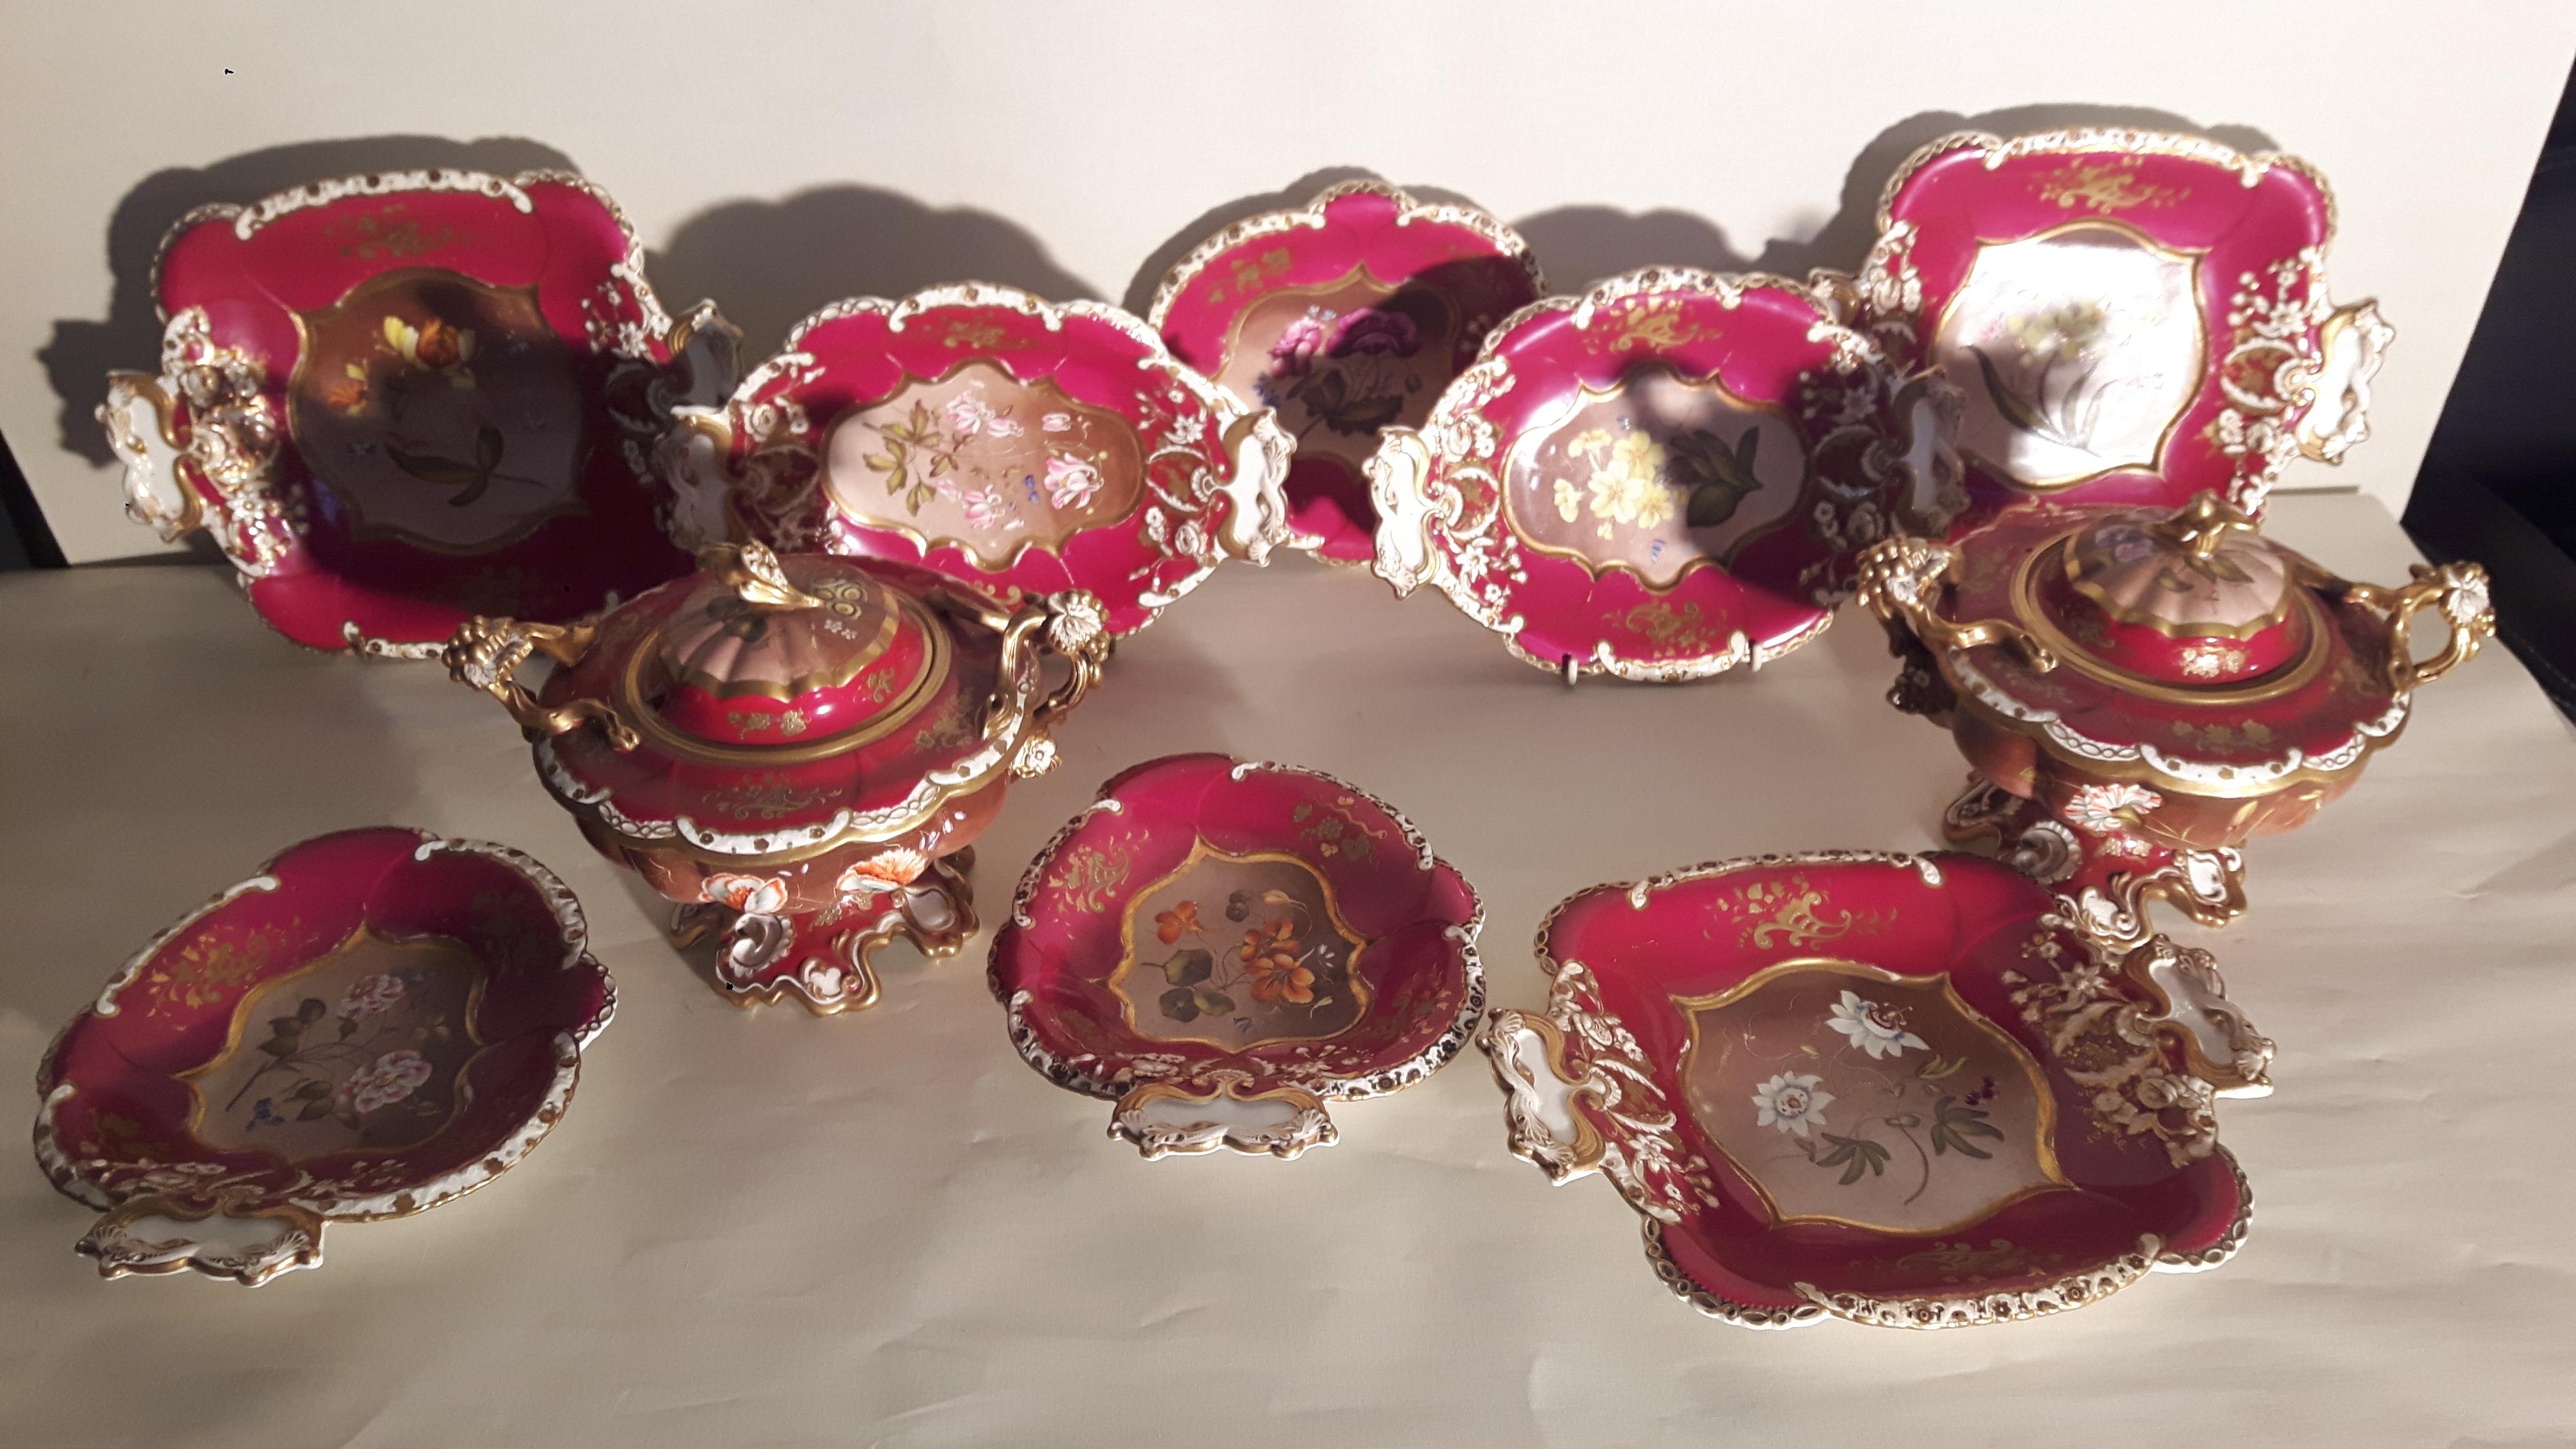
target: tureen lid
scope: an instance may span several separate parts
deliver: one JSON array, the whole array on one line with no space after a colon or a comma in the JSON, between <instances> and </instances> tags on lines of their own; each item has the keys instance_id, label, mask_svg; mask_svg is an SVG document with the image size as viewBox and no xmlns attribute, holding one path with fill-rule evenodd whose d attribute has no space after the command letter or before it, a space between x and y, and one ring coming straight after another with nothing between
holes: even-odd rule
<instances>
[{"instance_id":1,"label":"tureen lid","mask_svg":"<svg viewBox=\"0 0 2576 1449\"><path fill-rule=\"evenodd\" d=\"M822 555L778 556L757 544L712 546L701 554L702 571L687 596L634 651L626 672L632 707L695 739L732 745L805 745L911 711L940 684L948 662L942 632L913 600L853 563Z\"/></svg>"},{"instance_id":2,"label":"tureen lid","mask_svg":"<svg viewBox=\"0 0 2576 1449\"><path fill-rule=\"evenodd\" d=\"M2302 609L2294 557L2262 537L2248 516L2211 493L2202 493L2169 518L2127 511L2085 519L2042 548L2022 575L2018 609L2043 624L2053 646L2079 653L2117 673L2181 688L2228 688L2303 662L2325 643L2308 611Z\"/></svg>"}]
</instances>

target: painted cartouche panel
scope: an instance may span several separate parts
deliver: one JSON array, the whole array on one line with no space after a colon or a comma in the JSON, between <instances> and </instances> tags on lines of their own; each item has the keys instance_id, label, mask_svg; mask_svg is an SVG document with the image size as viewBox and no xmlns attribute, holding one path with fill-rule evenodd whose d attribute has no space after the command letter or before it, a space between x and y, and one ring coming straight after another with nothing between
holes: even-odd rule
<instances>
[{"instance_id":1,"label":"painted cartouche panel","mask_svg":"<svg viewBox=\"0 0 2576 1449\"><path fill-rule=\"evenodd\" d=\"M1952 1231L2032 1193L2066 1185L2051 1148L2054 1101L2036 1064L2009 1036L1964 1005L1942 977L1901 977L1858 963L1817 959L1776 964L1719 996L1678 1000L1692 1034L1680 1071L1694 1120L1759 1190L1778 1220L1832 1220L1900 1233Z\"/></svg>"},{"instance_id":2,"label":"painted cartouche panel","mask_svg":"<svg viewBox=\"0 0 2576 1449\"><path fill-rule=\"evenodd\" d=\"M1352 970L1367 942L1342 920L1329 884L1306 862L1282 854L1228 855L1199 843L1181 869L1133 899L1127 907L1123 959L1109 981L1135 1031L1155 1041L1195 1041L1237 1050L1272 1042L1325 1039L1351 1027L1367 1006L1367 990Z\"/></svg>"},{"instance_id":3,"label":"painted cartouche panel","mask_svg":"<svg viewBox=\"0 0 2576 1449\"><path fill-rule=\"evenodd\" d=\"M288 391L288 419L298 450L320 484L346 509L355 536L395 538L438 553L484 554L520 541L548 519L580 511L583 393L575 358L539 312L534 288L498 288L445 269L409 267L359 283L330 308L296 315L303 345Z\"/></svg>"},{"instance_id":4,"label":"painted cartouche panel","mask_svg":"<svg viewBox=\"0 0 2576 1449\"><path fill-rule=\"evenodd\" d=\"M2156 245L2128 227L2088 221L2009 243L1982 245L1932 339L1934 361L1967 397L1958 437L1959 449L2027 487L2063 487L2116 469L2156 467L2167 432L2201 388L2206 353L2194 258Z\"/></svg>"},{"instance_id":5,"label":"painted cartouche panel","mask_svg":"<svg viewBox=\"0 0 2576 1449\"><path fill-rule=\"evenodd\" d=\"M389 941L362 927L310 967L262 985L235 1008L229 1045L215 1060L188 1075L197 1100L190 1133L217 1151L267 1151L290 1163L352 1149L398 1150L423 1143L442 1129L464 1103L461 1069L481 1049L470 1022L484 970L468 947L447 938Z\"/></svg>"},{"instance_id":6,"label":"painted cartouche panel","mask_svg":"<svg viewBox=\"0 0 2576 1449\"><path fill-rule=\"evenodd\" d=\"M960 546L986 568L1005 568L1030 546L1056 551L1083 529L1113 522L1135 508L1143 486L1143 463L1132 426L1109 411L1070 400L1048 379L1021 382L993 362L966 362L936 380L913 380L881 402L855 409L833 424L825 451L824 491L837 511L862 526L891 527L911 534L927 548Z\"/></svg>"},{"instance_id":7,"label":"painted cartouche panel","mask_svg":"<svg viewBox=\"0 0 2576 1449\"><path fill-rule=\"evenodd\" d=\"M1691 380L1660 364L1635 367L1607 391L1583 387L1531 420L1506 462L1505 507L1516 532L1533 548L1583 561L1598 571L1626 568L1652 587L1668 587L1696 562L1726 563L1748 539L1795 514L1807 473L1806 451L1795 427L1779 410L1736 397L1713 378Z\"/></svg>"},{"instance_id":8,"label":"painted cartouche panel","mask_svg":"<svg viewBox=\"0 0 2576 1449\"><path fill-rule=\"evenodd\" d=\"M1237 320L1216 380L1237 394L1277 409L1302 458L1319 457L1337 462L1358 478L1384 427L1420 426L1453 374L1460 323L1453 299L1428 285L1394 286L1375 277L1363 267L1329 283L1272 292L1245 310Z\"/></svg>"}]
</instances>

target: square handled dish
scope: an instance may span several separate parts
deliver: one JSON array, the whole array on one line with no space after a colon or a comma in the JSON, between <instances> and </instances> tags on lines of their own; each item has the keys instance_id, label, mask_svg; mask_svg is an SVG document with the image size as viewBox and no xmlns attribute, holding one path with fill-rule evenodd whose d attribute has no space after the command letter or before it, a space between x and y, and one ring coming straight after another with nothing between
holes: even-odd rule
<instances>
[{"instance_id":1,"label":"square handled dish","mask_svg":"<svg viewBox=\"0 0 2576 1449\"><path fill-rule=\"evenodd\" d=\"M1971 856L1830 854L1725 861L1576 894L1542 923L1537 950L1554 984L1545 1012L1496 1011L1480 1037L1505 1094L1511 1148L1560 1183L1600 1172L1641 1216L1649 1259L1669 1288L1705 1313L1742 1326L1779 1329L1832 1318L1934 1329L2027 1318L2093 1302L2151 1272L2213 1268L2234 1253L2250 1224L2250 1190L2218 1139L2213 1097L2265 1094L2272 1047L2229 1005L2208 955L2157 938L2123 957L2065 927L2045 890L2006 866Z\"/></svg>"}]
</instances>

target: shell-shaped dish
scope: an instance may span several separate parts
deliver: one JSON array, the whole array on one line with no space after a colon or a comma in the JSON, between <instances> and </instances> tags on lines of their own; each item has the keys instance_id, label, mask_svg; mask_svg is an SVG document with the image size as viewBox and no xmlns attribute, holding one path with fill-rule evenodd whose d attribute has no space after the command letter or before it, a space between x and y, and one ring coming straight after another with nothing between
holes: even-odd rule
<instances>
[{"instance_id":1,"label":"shell-shaped dish","mask_svg":"<svg viewBox=\"0 0 2576 1449\"><path fill-rule=\"evenodd\" d=\"M1548 298L1507 319L1489 336L1480 359L1448 387L1420 430L1389 429L1369 468L1379 519L1374 570L1401 594L1432 583L1527 662L1573 679L1590 670L1636 680L1677 681L1770 662L1820 633L1851 587L1858 550L1892 532L1939 532L1963 500L1945 442L1947 402L1940 387L1904 384L1865 337L1833 321L1816 293L1778 278L1657 269L1610 279L1583 296Z\"/></svg>"},{"instance_id":2,"label":"shell-shaped dish","mask_svg":"<svg viewBox=\"0 0 2576 1449\"><path fill-rule=\"evenodd\" d=\"M521 1160L559 1120L575 1089L583 1051L611 1019L614 983L588 951L580 907L552 872L508 848L391 827L343 831L294 846L145 945L58 1038L40 1071L35 1155L57 1188L104 1212L79 1248L109 1277L190 1270L251 1285L321 1262L323 1224L409 1216L477 1188Z\"/></svg>"},{"instance_id":3,"label":"shell-shaped dish","mask_svg":"<svg viewBox=\"0 0 2576 1449\"><path fill-rule=\"evenodd\" d=\"M1249 405L1274 407L1297 448L1285 483L1293 543L1331 562L1364 566L1372 558L1376 519L1364 467L1386 426L1420 427L1441 391L1475 359L1488 329L1545 291L1539 268L1522 239L1501 221L1470 205L1423 202L1382 181L1360 180L1332 185L1303 207L1249 217L1209 237L1175 266L1159 285L1148 320L1175 354Z\"/></svg>"},{"instance_id":4,"label":"shell-shaped dish","mask_svg":"<svg viewBox=\"0 0 2576 1449\"><path fill-rule=\"evenodd\" d=\"M964 282L892 301L865 297L832 304L797 325L781 353L751 371L724 409L686 411L660 450L662 468L707 542L733 533L787 552L822 551L916 564L1006 596L1087 590L1102 600L1113 635L1138 630L1228 558L1259 564L1288 534L1282 493L1289 443L1269 412L1249 410L1170 354L1142 321L1103 303L1049 303L1010 287Z\"/></svg>"},{"instance_id":5,"label":"shell-shaped dish","mask_svg":"<svg viewBox=\"0 0 2576 1449\"><path fill-rule=\"evenodd\" d=\"M2250 1194L2232 1157L2218 1145L2213 1096L2265 1094L2272 1048L2228 1003L2208 955L2158 938L2122 957L2064 928L2043 889L2007 866L1972 856L1833 854L1726 861L1574 895L1543 922L1537 948L1554 984L1546 1012L1496 1011L1480 1037L1505 1094L1512 1150L1561 1182L1599 1171L1642 1217L1649 1259L1672 1291L1710 1315L1747 1327L1784 1328L1831 1318L1936 1329L2032 1317L2092 1302L2152 1272L2212 1268L2236 1251L2250 1220Z\"/></svg>"},{"instance_id":6,"label":"shell-shaped dish","mask_svg":"<svg viewBox=\"0 0 2576 1449\"><path fill-rule=\"evenodd\" d=\"M1957 440L1974 501L1967 524L2030 496L2176 507L2205 490L2256 516L2287 461L2300 454L2333 462L2365 435L2370 383L2393 333L2369 302L2339 309L2329 303L2322 262L2333 231L2333 201L2321 177L2295 157L2245 154L2197 136L2114 130L2081 130L2009 138L1969 133L1942 138L1919 150L1888 182L1879 211L1881 234L1852 290L1853 316L1907 370L1938 369L1964 396Z\"/></svg>"},{"instance_id":7,"label":"shell-shaped dish","mask_svg":"<svg viewBox=\"0 0 2576 1449\"><path fill-rule=\"evenodd\" d=\"M1225 1149L1290 1158L1338 1137L1324 1103L1389 1093L1437 1071L1465 1044L1485 999L1475 940L1483 919L1475 891L1388 806L1347 783L1313 772L1202 753L1154 760L1121 774L1032 861L992 951L989 980L1022 1058L1061 1087L1116 1101L1110 1132L1152 1158Z\"/></svg>"},{"instance_id":8,"label":"shell-shaped dish","mask_svg":"<svg viewBox=\"0 0 2576 1449\"><path fill-rule=\"evenodd\" d=\"M651 468L651 450L678 405L722 399L736 377L736 334L705 304L675 323L643 280L642 251L613 201L577 176L534 172L509 179L445 169L318 182L241 207L200 208L172 230L157 261L157 298L167 324L159 373L116 373L99 416L125 465L129 513L170 539L203 527L231 558L260 616L297 644L424 659L464 620L479 613L564 621L686 571L689 560L664 535L667 502Z\"/></svg>"}]
</instances>

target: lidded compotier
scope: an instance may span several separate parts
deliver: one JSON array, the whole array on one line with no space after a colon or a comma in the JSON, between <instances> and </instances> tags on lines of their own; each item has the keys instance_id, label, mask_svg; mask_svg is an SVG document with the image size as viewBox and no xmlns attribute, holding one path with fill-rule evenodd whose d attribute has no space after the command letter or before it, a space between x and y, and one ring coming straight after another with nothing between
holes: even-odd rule
<instances>
[{"instance_id":1,"label":"lidded compotier","mask_svg":"<svg viewBox=\"0 0 2576 1449\"><path fill-rule=\"evenodd\" d=\"M2412 582L2394 589L2348 582L2262 536L2244 514L2205 492L2180 509L2029 504L1948 545L1910 538L1881 542L1862 557L1862 595L1889 626L1905 667L1890 701L1949 726L1978 774L1944 822L1952 840L1997 837L2043 880L2062 883L2112 938L2143 939L2142 898L2161 894L2209 925L2242 911L2240 846L2249 836L2295 829L2356 779L2369 755L2399 736L2416 687L2471 657L2495 628L2484 571L2472 563L2417 568ZM2419 661L2409 648L2413 622L2429 609L2449 631L2441 652Z\"/></svg>"},{"instance_id":2,"label":"lidded compotier","mask_svg":"<svg viewBox=\"0 0 2576 1449\"><path fill-rule=\"evenodd\" d=\"M1008 611L985 594L931 572L877 560L773 553L761 544L717 544L701 552L699 573L656 588L596 619L562 627L478 618L457 633L444 656L453 676L500 699L532 738L538 773L598 850L636 869L680 909L674 937L692 939L725 922L717 982L735 1000L770 1003L791 992L820 1014L872 1003L878 990L866 957L899 934L933 955L953 954L975 927L965 872L971 842L998 810L1006 781L1052 767L1051 728L1095 682L1109 646L1095 599L1076 590ZM562 665L536 692L515 680L516 669L538 652ZM1049 689L1046 656L1066 659L1070 677Z\"/></svg>"}]
</instances>

